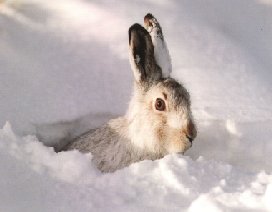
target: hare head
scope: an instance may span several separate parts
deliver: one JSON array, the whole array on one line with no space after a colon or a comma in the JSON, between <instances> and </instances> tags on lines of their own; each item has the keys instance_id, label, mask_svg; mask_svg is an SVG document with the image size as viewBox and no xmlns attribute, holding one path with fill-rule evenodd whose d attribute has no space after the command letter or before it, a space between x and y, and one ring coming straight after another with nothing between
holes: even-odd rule
<instances>
[{"instance_id":1,"label":"hare head","mask_svg":"<svg viewBox=\"0 0 272 212\"><path fill-rule=\"evenodd\" d=\"M192 142L197 133L191 111L191 106L190 97L188 92L181 83L170 77L171 67L171 62L168 50L159 24L152 14L147 14L144 20L145 24L145 28L138 24L132 25L129 29L129 39L130 61L134 76L134 92L132 97L127 115L129 126L129 134L132 144L146 151L161 155L165 155L171 153L183 153L192 146Z\"/></svg>"}]
</instances>

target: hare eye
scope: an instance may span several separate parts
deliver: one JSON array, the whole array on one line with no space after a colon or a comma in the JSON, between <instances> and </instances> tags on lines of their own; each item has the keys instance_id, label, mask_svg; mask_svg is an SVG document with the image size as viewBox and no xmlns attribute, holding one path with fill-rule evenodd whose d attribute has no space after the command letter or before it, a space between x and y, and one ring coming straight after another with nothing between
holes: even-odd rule
<instances>
[{"instance_id":1,"label":"hare eye","mask_svg":"<svg viewBox=\"0 0 272 212\"><path fill-rule=\"evenodd\" d=\"M165 104L164 100L160 99L162 98L157 98L155 104L155 106L156 110L163 111L164 111L166 107Z\"/></svg>"}]
</instances>

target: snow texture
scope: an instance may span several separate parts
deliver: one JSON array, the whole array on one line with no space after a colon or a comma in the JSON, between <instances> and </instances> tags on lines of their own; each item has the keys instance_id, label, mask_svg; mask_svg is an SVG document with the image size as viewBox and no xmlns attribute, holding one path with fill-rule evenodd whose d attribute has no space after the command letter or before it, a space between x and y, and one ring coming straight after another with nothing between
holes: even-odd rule
<instances>
[{"instance_id":1,"label":"snow texture","mask_svg":"<svg viewBox=\"0 0 272 212\"><path fill-rule=\"evenodd\" d=\"M120 1L117 5L115 1L61 0L5 0L0 2L0 127L4 126L0 131L0 211L180 211L235 211L272 211L272 85L272 2L268 0L222 0L216 1L162 0ZM90 154L82 154L77 151L55 153L51 146L61 147L64 143L89 129L97 127L111 118L125 113L132 89L133 76L128 59L128 27L137 22L143 24L143 17L149 12L153 13L161 24L172 62L172 76L181 81L190 92L192 99L192 108L198 127L198 136L192 147L184 156L174 154L155 161L143 161L110 174L102 174L92 165Z\"/></svg>"}]
</instances>

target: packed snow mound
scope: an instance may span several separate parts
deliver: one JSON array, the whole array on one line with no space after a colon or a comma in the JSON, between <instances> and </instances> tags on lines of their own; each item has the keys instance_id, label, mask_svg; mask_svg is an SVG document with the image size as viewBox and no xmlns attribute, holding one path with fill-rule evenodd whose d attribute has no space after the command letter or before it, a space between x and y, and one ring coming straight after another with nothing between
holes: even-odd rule
<instances>
[{"instance_id":1,"label":"packed snow mound","mask_svg":"<svg viewBox=\"0 0 272 212\"><path fill-rule=\"evenodd\" d=\"M1 189L0 194L1 204L0 211L89 211L95 209L99 211L145 211L149 208L158 211L172 211L177 210L200 211L204 208L209 211L223 211L230 210L234 211L249 210L272 210L272 176L264 171L256 172L247 172L226 164L214 161L207 161L201 157L195 161L181 155L173 154L156 161L145 161L135 164L111 174L102 174L92 164L90 154L82 154L76 151L55 153L52 148L46 147L33 136L19 137L14 134L8 122L0 132L0 165L4 171L0 180Z\"/></svg>"}]
</instances>

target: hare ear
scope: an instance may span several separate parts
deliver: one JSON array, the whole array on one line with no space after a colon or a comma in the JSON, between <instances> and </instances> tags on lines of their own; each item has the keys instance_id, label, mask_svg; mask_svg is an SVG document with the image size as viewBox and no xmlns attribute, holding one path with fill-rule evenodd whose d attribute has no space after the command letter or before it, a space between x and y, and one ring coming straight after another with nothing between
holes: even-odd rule
<instances>
[{"instance_id":1,"label":"hare ear","mask_svg":"<svg viewBox=\"0 0 272 212\"><path fill-rule=\"evenodd\" d=\"M149 33L151 37L154 48L154 56L157 63L160 67L162 71L162 74L164 78L170 77L170 73L172 72L172 65L171 60L167 46L163 35L161 26L157 20L152 14L148 13L144 18L144 25L146 29Z\"/></svg>"},{"instance_id":2,"label":"hare ear","mask_svg":"<svg viewBox=\"0 0 272 212\"><path fill-rule=\"evenodd\" d=\"M133 24L129 29L129 37L130 57L130 61L132 69L134 73L134 77L136 82L139 83L147 85L147 86L151 84L162 77L162 73L161 69L156 63L154 56L154 46L153 46L151 38L148 32L142 26L138 24Z\"/></svg>"}]
</instances>

